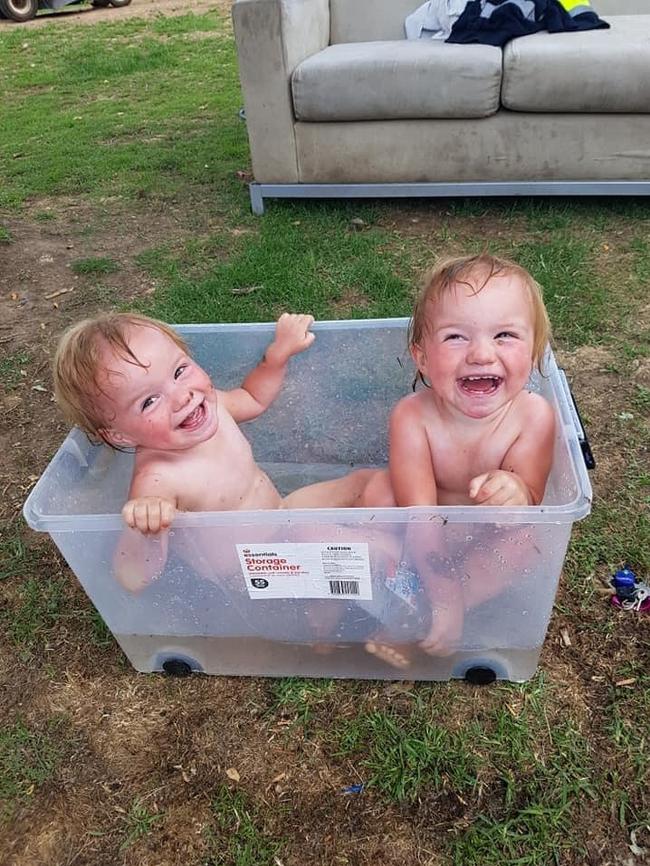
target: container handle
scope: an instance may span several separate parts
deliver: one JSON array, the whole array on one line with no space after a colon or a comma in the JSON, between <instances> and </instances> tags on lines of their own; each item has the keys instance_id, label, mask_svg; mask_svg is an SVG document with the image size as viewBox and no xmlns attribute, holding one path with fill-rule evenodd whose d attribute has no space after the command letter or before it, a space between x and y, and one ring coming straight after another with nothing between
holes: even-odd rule
<instances>
[{"instance_id":1,"label":"container handle","mask_svg":"<svg viewBox=\"0 0 650 866\"><path fill-rule=\"evenodd\" d=\"M558 367L559 379L566 396L570 417L576 431L582 454L585 465L588 470L594 470L596 462L573 394L568 382L564 369Z\"/></svg>"}]
</instances>

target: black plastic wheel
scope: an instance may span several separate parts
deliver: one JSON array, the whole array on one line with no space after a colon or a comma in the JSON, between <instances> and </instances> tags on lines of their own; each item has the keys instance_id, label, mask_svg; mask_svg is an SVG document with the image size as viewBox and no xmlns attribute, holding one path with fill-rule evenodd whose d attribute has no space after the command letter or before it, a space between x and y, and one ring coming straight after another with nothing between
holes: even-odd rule
<instances>
[{"instance_id":1,"label":"black plastic wheel","mask_svg":"<svg viewBox=\"0 0 650 866\"><path fill-rule=\"evenodd\" d=\"M0 10L6 18L16 21L21 22L29 20L35 16L38 9L38 0L0 0Z\"/></svg>"},{"instance_id":2,"label":"black plastic wheel","mask_svg":"<svg viewBox=\"0 0 650 866\"><path fill-rule=\"evenodd\" d=\"M497 674L492 668L485 666L474 666L467 669L465 676L465 680L469 683L475 685L486 685L495 682L497 678Z\"/></svg>"},{"instance_id":3,"label":"black plastic wheel","mask_svg":"<svg viewBox=\"0 0 650 866\"><path fill-rule=\"evenodd\" d=\"M173 658L165 661L162 665L162 667L165 673L171 676L184 677L191 675L192 671L190 664L183 660L179 659L173 659Z\"/></svg>"}]
</instances>

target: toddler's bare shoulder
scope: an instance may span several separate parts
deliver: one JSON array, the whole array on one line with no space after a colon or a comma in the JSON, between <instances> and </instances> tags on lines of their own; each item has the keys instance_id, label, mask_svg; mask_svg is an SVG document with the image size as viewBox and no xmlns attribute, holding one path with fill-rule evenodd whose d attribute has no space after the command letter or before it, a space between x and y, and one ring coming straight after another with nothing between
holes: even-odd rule
<instances>
[{"instance_id":1,"label":"toddler's bare shoulder","mask_svg":"<svg viewBox=\"0 0 650 866\"><path fill-rule=\"evenodd\" d=\"M422 392L416 392L400 399L393 409L391 414L393 422L412 422L422 418L425 406L422 396Z\"/></svg>"},{"instance_id":2,"label":"toddler's bare shoulder","mask_svg":"<svg viewBox=\"0 0 650 866\"><path fill-rule=\"evenodd\" d=\"M524 423L532 430L548 429L553 427L555 423L555 412L551 404L544 397L537 393L529 391L523 391L518 402L518 409L520 420Z\"/></svg>"},{"instance_id":3,"label":"toddler's bare shoulder","mask_svg":"<svg viewBox=\"0 0 650 866\"><path fill-rule=\"evenodd\" d=\"M139 495L168 495L174 492L181 482L181 474L179 468L173 461L158 457L153 457L135 462L131 483L131 495L135 492Z\"/></svg>"}]
</instances>

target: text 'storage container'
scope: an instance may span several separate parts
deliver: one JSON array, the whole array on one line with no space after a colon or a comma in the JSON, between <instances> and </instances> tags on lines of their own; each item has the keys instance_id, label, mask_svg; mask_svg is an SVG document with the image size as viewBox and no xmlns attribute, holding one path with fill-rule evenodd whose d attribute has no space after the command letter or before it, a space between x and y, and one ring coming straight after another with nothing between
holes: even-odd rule
<instances>
[{"instance_id":1,"label":"text 'storage container'","mask_svg":"<svg viewBox=\"0 0 650 866\"><path fill-rule=\"evenodd\" d=\"M442 680L462 676L524 680L535 672L573 522L590 513L591 490L581 451L579 425L564 376L549 352L542 372L530 384L554 405L558 418L553 467L542 506L509 508L468 506L179 513L170 532L169 554L164 572L137 595L122 589L113 576L114 556L124 527L120 513L128 492L133 456L91 444L80 430L71 431L26 501L24 513L31 528L49 533L133 665L140 671L195 670L218 674ZM308 351L292 359L281 395L261 417L243 426L257 459L283 493L312 482L341 476L356 467L387 465L387 427L390 408L411 389L414 371L406 346L407 319L317 322L315 343ZM221 389L235 387L259 360L274 334L274 324L179 325L192 353ZM465 610L446 655L428 656L416 646L435 618L449 614L426 603L413 568L414 552L425 544L434 566L428 580L442 580ZM368 640L398 645L411 662L400 671L365 650ZM145 539L143 549L155 557L157 539Z\"/></svg>"}]
</instances>

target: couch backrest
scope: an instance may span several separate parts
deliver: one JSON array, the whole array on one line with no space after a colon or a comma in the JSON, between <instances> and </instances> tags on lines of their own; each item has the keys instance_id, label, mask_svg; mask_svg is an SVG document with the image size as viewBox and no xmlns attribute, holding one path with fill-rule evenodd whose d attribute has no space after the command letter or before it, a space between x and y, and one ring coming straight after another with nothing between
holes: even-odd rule
<instances>
[{"instance_id":1,"label":"couch backrest","mask_svg":"<svg viewBox=\"0 0 650 866\"><path fill-rule=\"evenodd\" d=\"M330 44L400 39L404 39L404 18L422 4L423 0L330 0ZM601 15L650 14L650 0L592 0L592 8Z\"/></svg>"},{"instance_id":2,"label":"couch backrest","mask_svg":"<svg viewBox=\"0 0 650 866\"><path fill-rule=\"evenodd\" d=\"M330 0L330 44L404 39L404 18L422 4L423 0Z\"/></svg>"}]
</instances>

